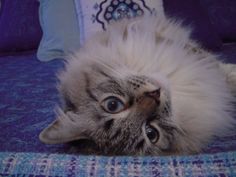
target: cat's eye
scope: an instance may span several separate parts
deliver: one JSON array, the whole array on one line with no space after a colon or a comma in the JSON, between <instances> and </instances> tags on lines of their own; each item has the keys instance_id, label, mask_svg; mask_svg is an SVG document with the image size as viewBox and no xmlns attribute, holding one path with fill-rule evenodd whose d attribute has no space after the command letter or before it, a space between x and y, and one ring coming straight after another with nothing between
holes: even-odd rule
<instances>
[{"instance_id":1,"label":"cat's eye","mask_svg":"<svg viewBox=\"0 0 236 177\"><path fill-rule=\"evenodd\" d=\"M146 135L150 141L152 143L156 143L158 140L160 136L159 133L159 131L155 128L149 124L148 123L145 127Z\"/></svg>"},{"instance_id":2,"label":"cat's eye","mask_svg":"<svg viewBox=\"0 0 236 177\"><path fill-rule=\"evenodd\" d=\"M123 102L118 98L113 96L111 96L107 98L102 102L102 106L105 111L109 113L116 114L114 113L118 113L124 110L125 107Z\"/></svg>"}]
</instances>

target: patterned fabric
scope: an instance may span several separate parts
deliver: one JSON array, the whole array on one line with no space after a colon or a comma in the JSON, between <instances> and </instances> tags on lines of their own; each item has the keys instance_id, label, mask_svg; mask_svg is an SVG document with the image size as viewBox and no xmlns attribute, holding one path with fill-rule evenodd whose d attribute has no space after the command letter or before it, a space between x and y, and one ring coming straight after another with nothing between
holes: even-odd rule
<instances>
[{"instance_id":1,"label":"patterned fabric","mask_svg":"<svg viewBox=\"0 0 236 177\"><path fill-rule=\"evenodd\" d=\"M222 153L209 155L166 157L114 157L92 156L84 156L64 155L48 154L26 153L0 153L0 176L5 177L10 175L19 176L32 176L44 177L52 176L63 177L61 176L69 177L80 176L78 177L97 176L109 176L113 177L117 176L132 177L143 176L147 177L152 176L169 177L180 176L197 177L201 176L216 177L236 176L236 152L229 152L227 153Z\"/></svg>"},{"instance_id":2,"label":"patterned fabric","mask_svg":"<svg viewBox=\"0 0 236 177\"><path fill-rule=\"evenodd\" d=\"M37 48L42 34L38 18L38 5L39 5L37 0L1 0L0 19L0 55L4 53L10 53L19 51L32 50Z\"/></svg>"},{"instance_id":3,"label":"patterned fabric","mask_svg":"<svg viewBox=\"0 0 236 177\"><path fill-rule=\"evenodd\" d=\"M146 14L154 14L160 16L164 15L163 9L162 0L101 0L73 0L75 1L78 20L80 28L80 37L81 35L80 42L82 43L93 34L98 31L104 30L108 27L106 26L113 21L116 21L125 18L130 18L141 15Z\"/></svg>"}]
</instances>

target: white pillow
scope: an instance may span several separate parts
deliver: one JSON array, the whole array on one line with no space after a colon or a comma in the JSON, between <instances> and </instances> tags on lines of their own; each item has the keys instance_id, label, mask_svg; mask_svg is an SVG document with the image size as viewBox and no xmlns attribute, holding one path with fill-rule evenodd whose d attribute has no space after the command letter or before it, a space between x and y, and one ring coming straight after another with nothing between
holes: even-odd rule
<instances>
[{"instance_id":1,"label":"white pillow","mask_svg":"<svg viewBox=\"0 0 236 177\"><path fill-rule=\"evenodd\" d=\"M164 16L163 4L162 0L74 0L75 2L77 15L80 28L80 42L81 44L90 36L97 31L106 29L107 24L111 21L120 19L128 16L129 18L135 16L145 14L152 14Z\"/></svg>"}]
</instances>

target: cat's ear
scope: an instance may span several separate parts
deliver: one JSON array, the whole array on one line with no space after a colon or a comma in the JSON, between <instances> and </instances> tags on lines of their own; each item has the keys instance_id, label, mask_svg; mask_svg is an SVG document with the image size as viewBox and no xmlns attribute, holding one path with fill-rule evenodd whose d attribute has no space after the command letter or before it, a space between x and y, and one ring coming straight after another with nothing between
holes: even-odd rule
<instances>
[{"instance_id":1,"label":"cat's ear","mask_svg":"<svg viewBox=\"0 0 236 177\"><path fill-rule=\"evenodd\" d=\"M75 114L66 114L61 111L60 112L56 120L50 125L41 132L39 136L39 139L43 142L47 144L54 144L70 142L70 141L82 139L88 139L88 138L85 134L85 127L88 127L81 121L79 121L78 117L75 116Z\"/></svg>"}]
</instances>

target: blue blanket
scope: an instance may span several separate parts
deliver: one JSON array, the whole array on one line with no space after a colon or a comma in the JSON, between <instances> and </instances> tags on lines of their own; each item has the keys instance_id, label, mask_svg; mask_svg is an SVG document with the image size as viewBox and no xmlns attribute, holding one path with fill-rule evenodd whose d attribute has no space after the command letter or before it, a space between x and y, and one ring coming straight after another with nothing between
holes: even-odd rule
<instances>
[{"instance_id":1,"label":"blue blanket","mask_svg":"<svg viewBox=\"0 0 236 177\"><path fill-rule=\"evenodd\" d=\"M143 176L182 176L183 173L186 176L213 176L216 174L219 176L236 176L236 131L225 137L217 138L204 150L204 154L192 156L164 157L111 157L71 155L67 155L71 146L70 144L58 145L44 145L39 141L38 136L41 130L54 120L54 107L59 101L59 97L57 93L56 86L57 81L56 74L64 66L62 60L56 60L46 63L38 62L34 53L20 56L4 57L0 57L0 156L0 176L9 176L9 174L19 174L29 176L39 175L48 176L72 176L75 174L82 176L114 176Z\"/></svg>"}]
</instances>

